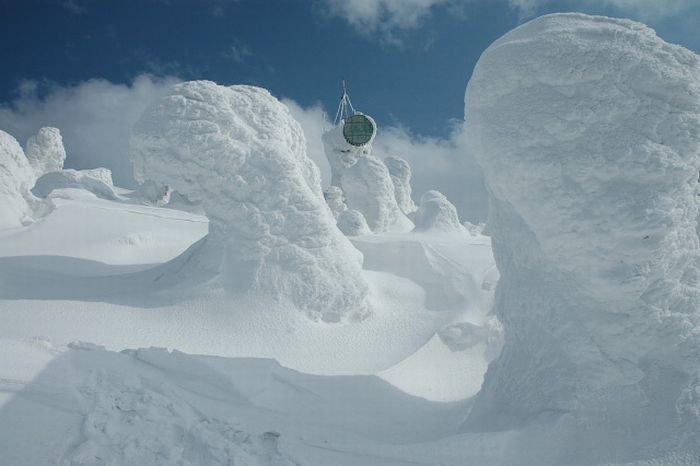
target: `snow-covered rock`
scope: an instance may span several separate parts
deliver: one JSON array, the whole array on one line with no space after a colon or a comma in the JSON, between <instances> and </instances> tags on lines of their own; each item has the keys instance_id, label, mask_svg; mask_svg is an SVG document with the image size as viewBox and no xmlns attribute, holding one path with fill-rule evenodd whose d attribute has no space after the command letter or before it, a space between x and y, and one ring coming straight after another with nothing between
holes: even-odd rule
<instances>
[{"instance_id":1,"label":"snow-covered rock","mask_svg":"<svg viewBox=\"0 0 700 466\"><path fill-rule=\"evenodd\" d=\"M336 220L340 214L348 209L347 204L346 206L344 195L342 189L336 186L329 186L324 193L324 197Z\"/></svg>"},{"instance_id":2,"label":"snow-covered rock","mask_svg":"<svg viewBox=\"0 0 700 466\"><path fill-rule=\"evenodd\" d=\"M170 186L204 209L210 221L207 247L218 252L210 256L224 259L220 267L222 283L230 291L259 293L281 300L289 300L313 319L331 321L362 318L368 313L367 286L361 274L361 255L335 226L335 221L323 198L318 167L307 157L305 139L300 126L291 116L288 109L264 89L248 86L223 87L207 80L178 84L146 110L135 126L131 142L131 154L137 181L151 180L157 184Z\"/></svg>"},{"instance_id":3,"label":"snow-covered rock","mask_svg":"<svg viewBox=\"0 0 700 466\"><path fill-rule=\"evenodd\" d=\"M492 44L479 60L466 92L467 132L473 153L483 169L490 197L490 227L494 252L501 275L496 294L496 310L505 327L505 345L501 356L490 368L471 415L471 424L506 428L547 416L561 416L560 433L577 441L580 464L603 464L602 457L621 462L625 454L682 448L682 443L665 443L678 429L696 431L700 425L697 390L700 373L700 247L695 227L698 211L698 172L700 168L700 59L692 52L659 39L647 26L631 21L577 14L543 16L514 30Z\"/></svg>"},{"instance_id":4,"label":"snow-covered rock","mask_svg":"<svg viewBox=\"0 0 700 466\"><path fill-rule=\"evenodd\" d=\"M37 178L47 173L60 170L62 169L66 158L66 152L63 144L63 140L59 129L52 127L41 127L37 134L28 138L25 148L25 154Z\"/></svg>"},{"instance_id":5,"label":"snow-covered rock","mask_svg":"<svg viewBox=\"0 0 700 466\"><path fill-rule=\"evenodd\" d=\"M0 129L0 229L18 227L30 221L32 217L32 198L30 190L34 183L35 175L21 147L15 138Z\"/></svg>"},{"instance_id":6,"label":"snow-covered rock","mask_svg":"<svg viewBox=\"0 0 700 466\"><path fill-rule=\"evenodd\" d=\"M369 227L365 218L362 213L354 209L347 209L339 213L337 221L337 225L341 232L347 236L358 236L373 233Z\"/></svg>"},{"instance_id":7,"label":"snow-covered rock","mask_svg":"<svg viewBox=\"0 0 700 466\"><path fill-rule=\"evenodd\" d=\"M395 197L398 204L403 213L408 214L415 211L417 207L411 196L412 192L410 183L412 174L410 166L406 160L396 156L388 156L383 160L388 169L394 186Z\"/></svg>"},{"instance_id":8,"label":"snow-covered rock","mask_svg":"<svg viewBox=\"0 0 700 466\"><path fill-rule=\"evenodd\" d=\"M343 192L348 208L357 210L363 214L371 230L376 233L387 231L410 231L413 226L411 222L403 213L399 207L394 192L394 185L386 165L378 158L371 153L371 142L364 146L358 147L352 146L346 142L343 136L343 126L339 125L324 134L322 138L327 157L331 166L332 174L332 185L340 187Z\"/></svg>"},{"instance_id":9,"label":"snow-covered rock","mask_svg":"<svg viewBox=\"0 0 700 466\"><path fill-rule=\"evenodd\" d=\"M37 179L32 191L34 195L40 198L45 198L49 196L52 191L59 189L82 189L91 192L100 198L113 200L117 198L112 182L110 169L102 168L97 169L83 170L66 169L55 171L50 171Z\"/></svg>"},{"instance_id":10,"label":"snow-covered rock","mask_svg":"<svg viewBox=\"0 0 700 466\"><path fill-rule=\"evenodd\" d=\"M460 222L456 208L440 191L430 190L422 195L420 201L420 206L413 216L413 220L415 224L415 231L437 231L446 232L463 230L463 226Z\"/></svg>"}]
</instances>

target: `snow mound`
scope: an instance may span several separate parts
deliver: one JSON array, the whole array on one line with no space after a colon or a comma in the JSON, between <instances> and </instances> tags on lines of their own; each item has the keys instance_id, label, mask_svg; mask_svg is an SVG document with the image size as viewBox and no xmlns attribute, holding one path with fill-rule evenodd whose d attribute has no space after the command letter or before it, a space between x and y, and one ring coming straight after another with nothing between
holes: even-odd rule
<instances>
[{"instance_id":1,"label":"snow mound","mask_svg":"<svg viewBox=\"0 0 700 466\"><path fill-rule=\"evenodd\" d=\"M0 200L0 229L20 227L32 219L32 197L29 191L34 183L34 173L21 147L15 138L0 129Z\"/></svg>"},{"instance_id":2,"label":"snow mound","mask_svg":"<svg viewBox=\"0 0 700 466\"><path fill-rule=\"evenodd\" d=\"M201 205L210 221L207 247L224 261L219 267L223 284L229 291L262 293L279 300L289 300L313 319L330 322L361 318L368 313L367 286L361 275L361 255L340 232L323 198L318 167L307 157L305 140L301 127L291 116L288 109L264 89L250 86L224 87L208 81L195 81L174 85L167 95L152 104L135 125L131 141L131 156L138 182L150 180L178 191L190 201Z\"/></svg>"},{"instance_id":3,"label":"snow mound","mask_svg":"<svg viewBox=\"0 0 700 466\"><path fill-rule=\"evenodd\" d=\"M388 156L383 160L388 169L394 188L395 197L398 204L403 213L408 214L415 211L417 207L411 196L412 192L410 182L412 174L410 166L407 161L399 157L393 156Z\"/></svg>"},{"instance_id":4,"label":"snow mound","mask_svg":"<svg viewBox=\"0 0 700 466\"><path fill-rule=\"evenodd\" d=\"M347 236L358 236L373 233L369 227L365 218L362 213L354 209L346 209L339 214L338 218L337 225L341 232Z\"/></svg>"},{"instance_id":5,"label":"snow mound","mask_svg":"<svg viewBox=\"0 0 700 466\"><path fill-rule=\"evenodd\" d=\"M420 206L413 216L413 220L415 224L415 231L439 231L446 232L463 230L463 227L460 222L456 208L442 193L434 190L430 190L423 194L420 201Z\"/></svg>"},{"instance_id":6,"label":"snow mound","mask_svg":"<svg viewBox=\"0 0 700 466\"><path fill-rule=\"evenodd\" d=\"M59 129L51 127L41 127L36 135L30 137L27 141L25 148L25 154L37 178L47 173L60 170L62 169L66 158L66 152L63 145L63 140Z\"/></svg>"},{"instance_id":7,"label":"snow mound","mask_svg":"<svg viewBox=\"0 0 700 466\"><path fill-rule=\"evenodd\" d=\"M113 200L117 199L117 194L115 193L111 178L111 170L104 168L88 170L80 170L68 169L56 171L51 171L38 178L35 185L32 189L32 193L39 198L44 198L49 197L54 190L65 189L79 189L87 191L94 194L99 198Z\"/></svg>"},{"instance_id":8,"label":"snow mound","mask_svg":"<svg viewBox=\"0 0 700 466\"><path fill-rule=\"evenodd\" d=\"M371 153L371 140L367 145L359 147L352 146L346 142L343 136L343 126L340 125L325 133L322 137L326 154L332 169L332 185L340 187L343 192L348 208L357 210L363 214L371 230L376 233L388 231L410 231L413 226L411 222L402 212L397 202L394 191L394 185L387 166L378 158Z\"/></svg>"},{"instance_id":9,"label":"snow mound","mask_svg":"<svg viewBox=\"0 0 700 466\"><path fill-rule=\"evenodd\" d=\"M499 359L489 368L483 388L471 414L471 422L505 429L543 416L561 417L562 435L570 434L569 452L579 452L578 464L591 464L591 455L617 461L634 451L649 455L683 446L670 440L677 429L696 432L700 424L697 391L700 369L700 247L695 227L698 216L698 172L700 168L700 58L689 50L663 42L649 27L631 21L577 14L557 14L536 19L499 38L481 57L466 91L467 130L472 151L484 171L490 198L489 226L501 278L496 291L496 310L505 327L505 346Z\"/></svg>"}]
</instances>

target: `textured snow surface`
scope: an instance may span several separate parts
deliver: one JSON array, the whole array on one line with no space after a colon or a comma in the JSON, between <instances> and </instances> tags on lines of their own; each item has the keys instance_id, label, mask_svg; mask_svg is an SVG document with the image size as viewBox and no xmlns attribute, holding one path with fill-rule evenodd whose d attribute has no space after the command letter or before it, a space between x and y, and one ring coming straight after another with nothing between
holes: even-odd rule
<instances>
[{"instance_id":1,"label":"textured snow surface","mask_svg":"<svg viewBox=\"0 0 700 466\"><path fill-rule=\"evenodd\" d=\"M63 140L59 129L51 127L41 127L37 134L28 138L25 148L25 154L37 178L47 173L63 169L62 168L67 155L63 145Z\"/></svg>"},{"instance_id":2,"label":"textured snow surface","mask_svg":"<svg viewBox=\"0 0 700 466\"><path fill-rule=\"evenodd\" d=\"M361 212L365 218L369 227L373 232L378 233L389 231L410 231L413 225L400 208L396 198L392 178L386 165L378 158L371 153L371 142L364 146L356 147L349 145L343 137L343 128L342 124L323 134L324 148L332 170L332 185L341 188L348 208Z\"/></svg>"},{"instance_id":3,"label":"textured snow surface","mask_svg":"<svg viewBox=\"0 0 700 466\"><path fill-rule=\"evenodd\" d=\"M421 197L419 207L412 217L415 224L415 231L439 231L446 232L463 230L463 226L460 222L456 208L443 194L437 191L431 190L424 193Z\"/></svg>"},{"instance_id":4,"label":"textured snow surface","mask_svg":"<svg viewBox=\"0 0 700 466\"><path fill-rule=\"evenodd\" d=\"M361 256L335 226L335 221L323 199L318 168L307 156L305 139L300 126L291 116L288 109L264 89L248 86L223 87L207 80L177 84L163 97L150 106L135 126L131 141L131 156L139 182L149 180L176 190L192 202L200 203L210 221L206 267L220 270L223 286L232 291L262 293L279 300L289 300L315 320L334 322L348 319L359 320L368 314L367 285L361 275ZM221 266L211 262L222 257Z\"/></svg>"},{"instance_id":5,"label":"textured snow surface","mask_svg":"<svg viewBox=\"0 0 700 466\"><path fill-rule=\"evenodd\" d=\"M506 329L503 353L489 371L468 424L506 429L547 417L559 419L558 435L570 454L579 454L576 464L653 459L697 444L700 425L698 391L700 371L700 251L695 225L698 214L698 171L700 167L700 58L689 50L663 42L649 27L630 21L574 14L544 16L513 30L490 46L479 61L466 93L466 117L472 152L483 169L490 196L490 228L495 258L502 275L496 294L496 310ZM555 456L538 464L570 464Z\"/></svg>"},{"instance_id":6,"label":"textured snow surface","mask_svg":"<svg viewBox=\"0 0 700 466\"><path fill-rule=\"evenodd\" d=\"M32 220L32 196L29 190L34 185L35 175L21 147L15 138L0 129L0 229L19 227Z\"/></svg>"},{"instance_id":7,"label":"textured snow surface","mask_svg":"<svg viewBox=\"0 0 700 466\"><path fill-rule=\"evenodd\" d=\"M416 210L417 207L411 196L412 190L410 183L412 174L410 166L406 160L396 156L389 156L383 160L388 169L394 186L395 197L398 204L403 213L408 214Z\"/></svg>"}]
</instances>

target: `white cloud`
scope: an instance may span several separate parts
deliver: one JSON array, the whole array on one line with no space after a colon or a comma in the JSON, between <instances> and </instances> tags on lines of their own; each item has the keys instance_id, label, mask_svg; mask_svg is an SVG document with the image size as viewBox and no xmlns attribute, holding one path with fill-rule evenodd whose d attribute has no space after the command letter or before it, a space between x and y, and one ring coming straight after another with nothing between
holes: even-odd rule
<instances>
[{"instance_id":1,"label":"white cloud","mask_svg":"<svg viewBox=\"0 0 700 466\"><path fill-rule=\"evenodd\" d=\"M413 29L421 25L432 13L435 8L464 5L480 1L494 1L492 0L324 0L330 14L344 19L359 31L365 33L379 32L392 39L394 31ZM617 8L622 12L637 18L649 20L674 16L698 5L698 0L580 0L568 2L569 9L608 6ZM552 0L500 0L508 3L519 12L521 18L528 18L536 15L540 9L552 3Z\"/></svg>"},{"instance_id":2,"label":"white cloud","mask_svg":"<svg viewBox=\"0 0 700 466\"><path fill-rule=\"evenodd\" d=\"M403 158L408 161L412 169L412 177L413 199L418 202L422 194L431 189L441 191L456 206L463 221L467 220L474 223L486 221L487 209L487 197L481 171L469 154L462 129L462 124L452 123L451 135L447 138L427 137L413 134L405 127L380 127L373 146L374 153L382 158L392 155Z\"/></svg>"},{"instance_id":3,"label":"white cloud","mask_svg":"<svg viewBox=\"0 0 700 466\"><path fill-rule=\"evenodd\" d=\"M112 169L116 184L127 187L134 187L133 171L128 156L128 141L132 126L150 102L164 93L169 86L178 81L174 78L156 78L149 75L140 75L129 85L115 84L102 79L89 80L74 86L64 87L27 80L19 85L17 98L7 104L0 104L0 129L12 134L22 144L42 126L53 126L61 129L67 153L66 166L70 168L91 168L103 166Z\"/></svg>"},{"instance_id":4,"label":"white cloud","mask_svg":"<svg viewBox=\"0 0 700 466\"><path fill-rule=\"evenodd\" d=\"M325 0L329 11L333 15L343 18L360 31L369 32L381 31L388 32L395 30L415 28L423 20L431 14L431 9L436 6L456 2L456 0Z\"/></svg>"}]
</instances>

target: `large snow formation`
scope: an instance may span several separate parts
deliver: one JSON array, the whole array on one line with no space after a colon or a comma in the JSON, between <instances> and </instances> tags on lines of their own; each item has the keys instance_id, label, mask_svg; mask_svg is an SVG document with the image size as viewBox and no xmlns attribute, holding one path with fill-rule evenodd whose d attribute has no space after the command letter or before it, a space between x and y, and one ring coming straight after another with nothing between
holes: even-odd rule
<instances>
[{"instance_id":1,"label":"large snow formation","mask_svg":"<svg viewBox=\"0 0 700 466\"><path fill-rule=\"evenodd\" d=\"M264 89L248 86L223 87L207 80L178 84L146 110L135 126L131 142L131 156L138 182L150 180L157 184L170 186L191 201L201 204L211 222L207 246L211 250L220 249L219 257L223 256L221 270L224 286L235 292L256 291L281 300L289 300L314 319L329 321L363 317L368 311L366 300L367 286L361 275L362 256L339 231L322 195L319 168L306 156L306 144L301 127L291 116L288 109Z\"/></svg>"},{"instance_id":2,"label":"large snow formation","mask_svg":"<svg viewBox=\"0 0 700 466\"><path fill-rule=\"evenodd\" d=\"M412 192L410 182L412 174L410 166L406 160L396 156L389 156L384 159L384 162L387 167L394 186L395 197L398 204L403 213L408 214L415 211L417 207L411 196Z\"/></svg>"},{"instance_id":3,"label":"large snow formation","mask_svg":"<svg viewBox=\"0 0 700 466\"><path fill-rule=\"evenodd\" d=\"M505 327L505 345L501 357L490 368L470 421L505 428L543 416L563 415L559 427L588 435L572 435L580 445L578 462L607 450L634 452L642 457L682 446L669 440L677 429L697 432L700 427L700 252L695 223L698 216L698 172L700 168L700 59L692 52L659 39L650 28L631 21L574 14L544 16L520 27L495 42L481 57L466 92L466 116L471 148L484 172L490 196L490 225L496 262L501 272L496 299L497 312Z\"/></svg>"},{"instance_id":4,"label":"large snow formation","mask_svg":"<svg viewBox=\"0 0 700 466\"><path fill-rule=\"evenodd\" d=\"M323 134L322 138L326 154L330 164L332 173L332 185L341 188L348 208L356 210L362 213L372 231L376 233L388 231L409 231L413 226L410 220L405 216L396 200L393 181L386 165L378 158L371 153L371 140L364 146L353 146L346 142L343 136L343 128L342 124Z\"/></svg>"},{"instance_id":5,"label":"large snow formation","mask_svg":"<svg viewBox=\"0 0 700 466\"><path fill-rule=\"evenodd\" d=\"M35 175L21 147L15 138L0 129L0 229L18 227L30 221L32 216L32 197L29 191L35 182Z\"/></svg>"},{"instance_id":6,"label":"large snow formation","mask_svg":"<svg viewBox=\"0 0 700 466\"><path fill-rule=\"evenodd\" d=\"M63 145L63 140L60 132L58 128L48 127L41 127L36 135L30 137L27 141L25 148L25 154L37 178L47 173L57 171L62 169L66 158L66 152Z\"/></svg>"}]
</instances>

